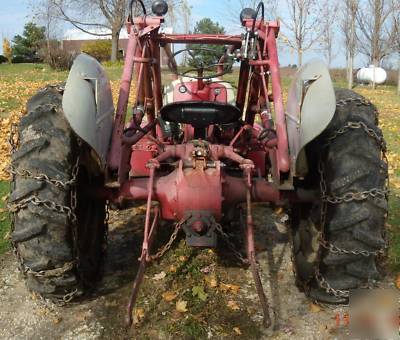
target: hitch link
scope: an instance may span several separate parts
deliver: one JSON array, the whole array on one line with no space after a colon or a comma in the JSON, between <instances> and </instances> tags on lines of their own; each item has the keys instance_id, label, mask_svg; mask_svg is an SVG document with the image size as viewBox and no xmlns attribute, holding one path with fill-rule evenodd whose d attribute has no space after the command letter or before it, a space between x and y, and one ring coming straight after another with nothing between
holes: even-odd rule
<instances>
[{"instance_id":1,"label":"hitch link","mask_svg":"<svg viewBox=\"0 0 400 340\"><path fill-rule=\"evenodd\" d=\"M269 313L269 304L263 288L258 267L256 260L254 238L254 229L252 213L251 206L251 193L252 179L251 170L254 165L250 164L241 164L246 182L247 193L246 194L247 218L246 217L247 248L247 252L248 262L250 265L250 267L262 308L264 317L263 322L264 326L268 329L271 325L271 319Z\"/></svg>"}]
</instances>

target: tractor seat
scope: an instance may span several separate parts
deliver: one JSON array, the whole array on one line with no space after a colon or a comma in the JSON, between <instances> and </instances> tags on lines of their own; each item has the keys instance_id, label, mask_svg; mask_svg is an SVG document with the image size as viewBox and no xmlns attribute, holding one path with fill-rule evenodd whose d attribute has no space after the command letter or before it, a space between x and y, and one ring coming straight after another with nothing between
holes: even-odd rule
<instances>
[{"instance_id":1,"label":"tractor seat","mask_svg":"<svg viewBox=\"0 0 400 340\"><path fill-rule=\"evenodd\" d=\"M189 124L196 128L204 128L213 124L229 124L238 121L242 115L240 110L235 106L230 104L217 102L205 101L185 101L183 102L174 102L166 105L161 108L161 116L163 120L176 123Z\"/></svg>"}]
</instances>

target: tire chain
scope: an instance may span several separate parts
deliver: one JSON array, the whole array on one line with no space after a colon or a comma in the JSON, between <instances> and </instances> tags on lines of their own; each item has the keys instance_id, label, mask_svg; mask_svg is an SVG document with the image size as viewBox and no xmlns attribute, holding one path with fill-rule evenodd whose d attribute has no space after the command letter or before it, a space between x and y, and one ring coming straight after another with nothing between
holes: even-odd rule
<instances>
[{"instance_id":1,"label":"tire chain","mask_svg":"<svg viewBox=\"0 0 400 340\"><path fill-rule=\"evenodd\" d=\"M345 254L351 254L359 256L376 256L384 254L389 245L387 240L384 247L376 251L356 250L349 250L340 248L326 240L324 236L324 230L326 223L327 203L336 204L346 203L354 201L362 201L371 197L383 199L388 197L389 192L388 187L388 181L384 190L376 188L367 191L359 192L349 192L341 196L327 196L327 186L324 175L324 168L320 157L318 169L320 175L321 205L321 226L320 245L322 246L319 250L314 272L314 276L320 287L324 289L329 295L333 295L338 298L348 298L350 294L350 290L342 290L333 288L320 272L318 267L322 257L322 248L334 253ZM362 129L372 138L376 141L381 150L382 160L388 162L386 155L387 147L383 136L379 136L376 131L370 128L363 122L349 122L344 126L337 130L328 138L328 142L322 147L324 148L330 145L334 139L347 132L356 129ZM367 100L359 98L347 98L337 102L337 107L342 107L349 103L357 103L358 105L373 106L371 102ZM367 284L361 288L373 289L373 284L369 279ZM375 108L376 123L378 120L378 113ZM311 279L304 284L310 283Z\"/></svg>"},{"instance_id":2,"label":"tire chain","mask_svg":"<svg viewBox=\"0 0 400 340\"><path fill-rule=\"evenodd\" d=\"M21 170L18 169L10 165L8 168L8 172L13 176L17 176L28 179L33 179L39 181L48 183L54 185L59 188L66 190L71 187L75 185L76 178L73 178L69 180L64 182L60 180L56 179L52 179L50 178L45 174L41 173L35 174L30 171L25 169Z\"/></svg>"},{"instance_id":3,"label":"tire chain","mask_svg":"<svg viewBox=\"0 0 400 340\"><path fill-rule=\"evenodd\" d=\"M381 199L385 199L389 193L389 191L387 190L381 190L377 188L373 188L373 189L367 191L359 192L348 192L341 196L330 196L324 195L322 198L323 201L328 203L335 204L347 203L353 201L363 201L371 197Z\"/></svg>"},{"instance_id":4,"label":"tire chain","mask_svg":"<svg viewBox=\"0 0 400 340\"><path fill-rule=\"evenodd\" d=\"M248 264L248 263L247 259L244 258L241 252L237 250L235 245L231 240L230 236L224 231L221 224L217 223L215 223L216 230L219 232L223 239L227 244L235 256L240 262L244 264Z\"/></svg>"},{"instance_id":5,"label":"tire chain","mask_svg":"<svg viewBox=\"0 0 400 340\"><path fill-rule=\"evenodd\" d=\"M375 120L376 125L378 125L379 121L379 113L373 103L367 99L360 97L351 97L343 99L337 101L336 103L336 107L343 107L347 105L347 104L351 104L353 103L357 105L358 106L365 106L370 107L370 106L374 108Z\"/></svg>"},{"instance_id":6,"label":"tire chain","mask_svg":"<svg viewBox=\"0 0 400 340\"><path fill-rule=\"evenodd\" d=\"M378 133L373 129L369 127L363 122L360 121L356 122L350 121L352 122L349 122L341 128L337 130L329 137L328 138L327 143L324 145L325 147L331 144L331 142L335 139L340 135L342 135L351 130L358 129L362 129L371 137L375 140L380 147L383 152L387 152L387 148L386 143L383 137L378 135Z\"/></svg>"},{"instance_id":7,"label":"tire chain","mask_svg":"<svg viewBox=\"0 0 400 340\"><path fill-rule=\"evenodd\" d=\"M8 210L10 214L11 228L11 232L14 232L15 219L15 215L18 211L27 207L31 204L38 206L44 206L50 210L61 214L65 214L72 221L72 231L74 246L76 252L75 256L75 260L65 263L63 267L47 270L39 271L35 271L25 264L22 257L19 253L17 246L12 240L10 242L14 253L18 261L20 271L25 275L31 275L39 278L48 277L59 277L79 266L79 257L77 245L77 218L75 212L77 204L77 196L76 185L79 168L80 157L78 156L71 173L71 179L65 182L57 179L51 179L45 174L34 174L30 171L25 169L19 170L11 166L9 168L10 176L11 174L10 191L13 189L11 186L14 181L16 176L20 176L24 178L30 178L39 181L48 183L65 190L71 187L71 207L61 205L51 200L41 199L36 195L23 199L16 203L8 203ZM19 143L18 128L16 124L12 124L10 129L9 142L11 155L17 151ZM54 299L57 303L63 305L72 301L79 292L77 288L58 298ZM52 86L59 91L63 91L62 87ZM78 145L80 148L82 141L78 139ZM109 220L107 214L105 219Z\"/></svg>"},{"instance_id":8,"label":"tire chain","mask_svg":"<svg viewBox=\"0 0 400 340\"><path fill-rule=\"evenodd\" d=\"M109 228L110 210L110 204L108 200L107 199L105 206L105 213L104 222L105 230L103 242L103 253L104 257L107 253L108 249L108 238Z\"/></svg>"},{"instance_id":9,"label":"tire chain","mask_svg":"<svg viewBox=\"0 0 400 340\"><path fill-rule=\"evenodd\" d=\"M375 251L359 250L349 250L341 248L321 238L320 237L320 242L319 240L320 245L334 254L349 254L358 256L359 255L366 257L373 256L383 255L388 247L388 245L386 245L382 248Z\"/></svg>"}]
</instances>

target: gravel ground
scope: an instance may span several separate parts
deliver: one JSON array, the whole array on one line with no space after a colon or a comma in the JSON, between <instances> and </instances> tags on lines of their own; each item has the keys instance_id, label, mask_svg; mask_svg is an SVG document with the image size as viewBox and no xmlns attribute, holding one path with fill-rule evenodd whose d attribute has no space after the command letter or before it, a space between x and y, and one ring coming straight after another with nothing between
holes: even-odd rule
<instances>
[{"instance_id":1,"label":"gravel ground","mask_svg":"<svg viewBox=\"0 0 400 340\"><path fill-rule=\"evenodd\" d=\"M182 315L174 311L174 305L162 304L160 294L168 288L165 283L154 283L150 276L166 267L170 262L154 264L145 278L144 288L148 293L141 295L138 304L142 306L146 313L144 320L128 331L123 324L125 307L137 261L143 215L143 209L133 209L111 214L109 254L105 268L105 276L95 293L78 303L71 304L67 307L61 307L40 299L27 292L22 279L16 268L16 263L13 256L10 252L0 256L0 339L194 339L198 338L221 339L239 338L244 339L344 339L348 338L346 328L336 326L336 314L343 315L345 309L321 307L311 304L295 286L290 258L290 249L282 225L276 226L273 213L268 207L256 207L255 222L258 227L256 236L263 281L273 312L274 328L266 331L261 324L262 318L250 271L222 261L210 260L211 266L221 281L233 283L241 287L237 295L228 296L220 291L210 292L208 299L199 310L189 309L187 313ZM179 329L179 325L188 321L192 316L201 321L201 329L206 333L197 333L191 328ZM221 304L233 298L237 302L238 310L230 311ZM178 280L178 284L170 283L178 292L186 282ZM182 241L170 253L181 253ZM211 309L211 313L202 312L207 308Z\"/></svg>"}]
</instances>

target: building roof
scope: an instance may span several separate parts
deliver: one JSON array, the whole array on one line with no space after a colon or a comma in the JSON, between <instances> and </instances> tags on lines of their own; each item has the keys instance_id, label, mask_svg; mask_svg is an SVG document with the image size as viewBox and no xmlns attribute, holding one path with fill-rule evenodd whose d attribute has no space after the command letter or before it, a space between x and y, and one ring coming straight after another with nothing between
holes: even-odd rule
<instances>
[{"instance_id":1,"label":"building roof","mask_svg":"<svg viewBox=\"0 0 400 340\"><path fill-rule=\"evenodd\" d=\"M99 28L93 29L93 28L86 30L88 31L93 33L94 34L90 34L82 31L76 28L74 28L66 30L63 36L63 40L88 40L105 39L109 39L111 36L111 30L106 28ZM121 31L120 35L120 39L127 39L128 37L127 31L124 27ZM108 37L103 35L94 35L96 34L106 34L110 35Z\"/></svg>"}]
</instances>

